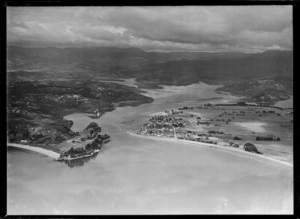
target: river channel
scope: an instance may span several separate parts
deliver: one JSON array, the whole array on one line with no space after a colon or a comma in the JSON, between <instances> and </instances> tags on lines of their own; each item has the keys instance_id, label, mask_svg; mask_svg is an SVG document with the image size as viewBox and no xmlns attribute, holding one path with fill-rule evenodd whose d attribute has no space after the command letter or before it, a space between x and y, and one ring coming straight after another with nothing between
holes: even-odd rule
<instances>
[{"instance_id":1,"label":"river channel","mask_svg":"<svg viewBox=\"0 0 300 219\"><path fill-rule=\"evenodd\" d=\"M9 214L131 214L252 214L293 214L293 168L269 161L249 158L211 148L185 144L166 142L140 138L128 135L127 131L135 130L147 121L151 114L168 109L185 105L202 102L224 102L237 99L235 97L215 93L216 86L200 83L183 87L167 86L163 89L149 90L144 94L154 98L154 102L134 107L121 107L111 112L106 113L97 120L92 119L81 113L69 115L64 118L73 120L74 124L72 128L75 131L83 130L91 121L96 121L102 128L103 132L111 135L112 139L108 144L104 145L98 155L85 162L69 165L32 152L14 149L8 149L8 201L7 206ZM216 98L209 100L202 99Z\"/></svg>"}]
</instances>

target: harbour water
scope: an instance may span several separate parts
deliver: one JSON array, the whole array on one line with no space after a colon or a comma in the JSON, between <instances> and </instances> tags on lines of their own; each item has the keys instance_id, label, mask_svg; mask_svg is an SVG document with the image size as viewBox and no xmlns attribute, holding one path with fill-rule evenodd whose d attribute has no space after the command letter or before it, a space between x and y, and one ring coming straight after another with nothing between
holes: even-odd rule
<instances>
[{"instance_id":1,"label":"harbour water","mask_svg":"<svg viewBox=\"0 0 300 219\"><path fill-rule=\"evenodd\" d=\"M92 121L96 121L102 128L103 132L111 135L112 141L104 145L96 157L70 165L55 161L45 156L23 150L8 149L8 214L179 214L282 214L293 214L293 169L289 167L267 160L255 160L207 147L200 147L177 143L151 140L128 135L127 131L135 130L149 119L150 114L186 104L191 104L205 98L219 97L222 98L210 101L227 101L236 98L215 93L216 86L199 83L195 85L180 87L169 86L163 89L151 90L146 94L155 98L154 102L134 107L121 107L111 112L105 113L101 118L94 120L81 113L69 115L64 118L73 120L74 124L72 130L77 131L83 129Z\"/></svg>"}]
</instances>

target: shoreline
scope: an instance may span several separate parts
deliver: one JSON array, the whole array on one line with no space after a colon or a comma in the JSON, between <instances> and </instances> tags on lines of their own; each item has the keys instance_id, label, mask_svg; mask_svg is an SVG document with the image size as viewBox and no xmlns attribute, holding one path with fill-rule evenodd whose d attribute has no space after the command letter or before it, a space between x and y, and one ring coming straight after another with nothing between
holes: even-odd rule
<instances>
[{"instance_id":1,"label":"shoreline","mask_svg":"<svg viewBox=\"0 0 300 219\"><path fill-rule=\"evenodd\" d=\"M33 146L26 145L20 144L11 143L7 143L8 148L9 147L12 147L26 150L35 152L46 156L54 159L57 161L65 161L63 160L69 161L78 159L92 156L100 151L101 150L94 150L91 154L85 155L79 157L71 158L62 159L60 158L60 154L56 152L42 148Z\"/></svg>"},{"instance_id":2,"label":"shoreline","mask_svg":"<svg viewBox=\"0 0 300 219\"><path fill-rule=\"evenodd\" d=\"M7 147L13 147L27 150L35 152L42 154L51 158L54 158L56 160L59 158L60 154L53 151L42 148L41 147L37 147L26 145L21 144L7 143Z\"/></svg>"},{"instance_id":3,"label":"shoreline","mask_svg":"<svg viewBox=\"0 0 300 219\"><path fill-rule=\"evenodd\" d=\"M71 158L59 158L56 160L61 161L70 161L83 158L89 157L94 155L100 151L100 149L96 149L98 150L94 150L91 154L85 155L79 157Z\"/></svg>"},{"instance_id":4,"label":"shoreline","mask_svg":"<svg viewBox=\"0 0 300 219\"><path fill-rule=\"evenodd\" d=\"M196 142L192 141L178 139L172 138L167 138L155 136L150 136L137 134L132 132L127 132L127 134L138 137L150 139L155 140L162 140L177 143L192 144L200 146L204 146L216 148L221 149L223 149L224 152L231 152L229 151L235 152L239 152L247 156L242 156L244 157L251 158L255 157L264 159L272 161L289 167L293 168L293 164L270 157L264 156L266 155L261 155L237 149L230 148L225 146L219 146L217 145L200 142ZM238 155L234 153L230 153L236 155Z\"/></svg>"}]
</instances>

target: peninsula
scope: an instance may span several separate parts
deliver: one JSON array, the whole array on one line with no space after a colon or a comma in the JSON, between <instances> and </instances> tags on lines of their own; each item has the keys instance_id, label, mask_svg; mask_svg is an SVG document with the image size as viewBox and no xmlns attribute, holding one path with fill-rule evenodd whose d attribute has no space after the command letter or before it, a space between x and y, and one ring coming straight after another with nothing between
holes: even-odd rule
<instances>
[{"instance_id":1,"label":"peninsula","mask_svg":"<svg viewBox=\"0 0 300 219\"><path fill-rule=\"evenodd\" d=\"M238 102L233 104L214 104L208 103L195 106L184 106L177 109L172 109L161 112L151 117L148 122L144 124L141 128L133 133L141 136L160 137L157 139L173 139L179 142L190 142L199 143L216 147L229 148L238 151L243 151L262 155L292 164L292 158L290 154L282 149L279 151L274 151L274 145L284 145L293 146L293 140L292 136L288 134L293 128L293 110L259 104L250 104L243 102Z\"/></svg>"},{"instance_id":2,"label":"peninsula","mask_svg":"<svg viewBox=\"0 0 300 219\"><path fill-rule=\"evenodd\" d=\"M109 142L110 136L106 134L100 136L101 128L97 123L93 122L85 129L79 132L75 132L71 130L74 121L63 119L66 115L78 112L87 113L92 118L97 119L106 112L114 110L118 106L138 105L151 102L153 98L143 96L137 88L129 87L120 84L108 82L98 82L82 80L39 80L35 81L13 81L9 83L8 90L9 95L8 104L8 145L17 144L36 148L40 148L60 154L59 160L68 160L91 156L97 153L101 148L103 144Z\"/></svg>"}]
</instances>

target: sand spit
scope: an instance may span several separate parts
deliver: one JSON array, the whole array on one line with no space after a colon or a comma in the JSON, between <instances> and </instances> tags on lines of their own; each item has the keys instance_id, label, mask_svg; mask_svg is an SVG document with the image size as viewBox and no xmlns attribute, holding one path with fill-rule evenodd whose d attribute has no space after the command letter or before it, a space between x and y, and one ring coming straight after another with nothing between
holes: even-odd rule
<instances>
[{"instance_id":1,"label":"sand spit","mask_svg":"<svg viewBox=\"0 0 300 219\"><path fill-rule=\"evenodd\" d=\"M8 148L9 147L12 147L19 148L32 151L45 155L52 158L57 159L59 158L60 154L50 150L47 150L43 148L31 146L20 144L7 143Z\"/></svg>"},{"instance_id":2,"label":"sand spit","mask_svg":"<svg viewBox=\"0 0 300 219\"><path fill-rule=\"evenodd\" d=\"M293 167L293 164L283 161L269 157L263 155L247 152L243 150L239 149L230 148L230 147L221 146L210 144L200 142L196 142L185 140L172 138L168 138L162 137L152 136L142 135L130 132L127 132L128 134L139 137L151 139L156 140L162 140L176 143L180 143L192 145L193 144L199 146L207 146L220 149L225 152L236 152L240 153L244 155L243 157L252 158L258 158L265 159L281 164L286 166ZM236 153L231 153L237 155L239 155Z\"/></svg>"}]
</instances>

